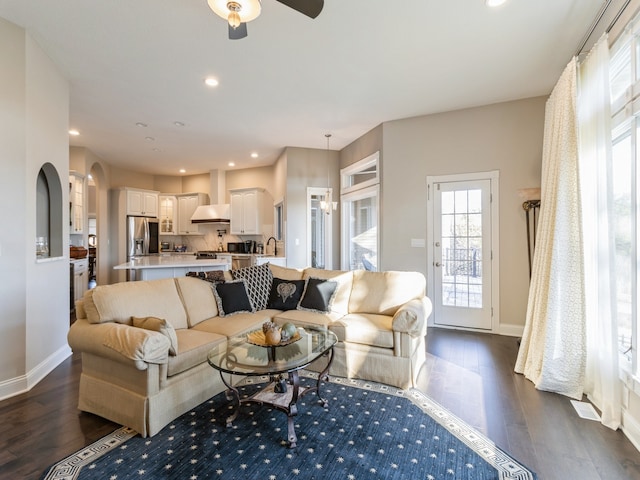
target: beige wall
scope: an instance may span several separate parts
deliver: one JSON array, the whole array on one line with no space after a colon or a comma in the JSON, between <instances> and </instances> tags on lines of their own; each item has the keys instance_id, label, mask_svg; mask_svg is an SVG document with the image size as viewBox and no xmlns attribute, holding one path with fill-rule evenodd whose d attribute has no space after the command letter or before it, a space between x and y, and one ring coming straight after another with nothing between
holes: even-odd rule
<instances>
[{"instance_id":1,"label":"beige wall","mask_svg":"<svg viewBox=\"0 0 640 480\"><path fill-rule=\"evenodd\" d=\"M271 198L273 198L273 166L261 167L245 169L231 170L226 171L226 185L225 204L230 202L229 190L241 188L262 188L266 190Z\"/></svg>"},{"instance_id":2,"label":"beige wall","mask_svg":"<svg viewBox=\"0 0 640 480\"><path fill-rule=\"evenodd\" d=\"M181 177L175 176L158 175L153 177L153 189L162 193L182 193L182 181Z\"/></svg>"},{"instance_id":3,"label":"beige wall","mask_svg":"<svg viewBox=\"0 0 640 480\"><path fill-rule=\"evenodd\" d=\"M323 150L288 147L286 151L286 198L287 202L286 215L286 248L287 266L298 268L303 268L309 265L307 247L307 187L319 187L326 188L328 180L334 192L334 199L339 193L339 152ZM339 210L331 215L332 220L333 242L332 248L333 256L333 268L338 269L340 265L339 258L340 218Z\"/></svg>"},{"instance_id":4,"label":"beige wall","mask_svg":"<svg viewBox=\"0 0 640 480\"><path fill-rule=\"evenodd\" d=\"M27 191L35 197L36 187L36 178L28 179L25 165L26 159L26 51L24 31L17 26L0 19L0 106L0 110L3 114L0 118L0 155L3 173L0 177L0 193L5 205L12 205L16 208L0 208L0 218L5 228L0 229L0 274L2 281L0 294L0 383L26 374L26 287L27 275L25 267L27 252L25 232L26 228L26 208L18 208L27 204Z\"/></svg>"},{"instance_id":5,"label":"beige wall","mask_svg":"<svg viewBox=\"0 0 640 480\"><path fill-rule=\"evenodd\" d=\"M380 259L382 270L417 270L429 276L426 248L410 247L411 238L427 239L426 220L426 176L500 170L500 323L503 330L516 331L524 325L528 293L528 272L525 217L517 191L522 188L539 186L546 96L529 99L385 123L342 151L341 165L345 166L369 155L382 145L381 156L381 246Z\"/></svg>"},{"instance_id":6,"label":"beige wall","mask_svg":"<svg viewBox=\"0 0 640 480\"><path fill-rule=\"evenodd\" d=\"M148 189L158 191L162 193L171 193L175 194L184 193L203 193L210 194L210 174L206 174L179 176L157 175L145 175L146 178L136 177L137 183L148 185L150 181L151 187L142 187L128 183L120 186L124 186Z\"/></svg>"},{"instance_id":7,"label":"beige wall","mask_svg":"<svg viewBox=\"0 0 640 480\"><path fill-rule=\"evenodd\" d=\"M191 175L182 177L182 193L205 193L210 196L210 177L209 173L205 173L207 174Z\"/></svg>"},{"instance_id":8,"label":"beige wall","mask_svg":"<svg viewBox=\"0 0 640 480\"><path fill-rule=\"evenodd\" d=\"M4 227L0 232L0 398L28 389L71 353L65 339L69 323L69 270L68 255L38 262L35 253L36 217L36 183L38 174L44 163L51 163L58 175L61 190L62 225L50 230L63 232L63 253L68 250L68 188L69 155L68 146L68 115L69 85L52 62L22 28L0 19L0 142L0 158L2 162L2 174L0 178L0 194L6 208L0 209L0 218Z\"/></svg>"},{"instance_id":9,"label":"beige wall","mask_svg":"<svg viewBox=\"0 0 640 480\"><path fill-rule=\"evenodd\" d=\"M150 190L156 190L155 185L155 176L153 175L127 170L112 166L111 169L111 183L110 188L129 187Z\"/></svg>"},{"instance_id":10,"label":"beige wall","mask_svg":"<svg viewBox=\"0 0 640 480\"><path fill-rule=\"evenodd\" d=\"M380 152L380 164L382 164L383 146L383 126L379 125L343 149L340 153L340 168L344 168L358 161L363 159L376 152Z\"/></svg>"},{"instance_id":11,"label":"beige wall","mask_svg":"<svg viewBox=\"0 0 640 480\"><path fill-rule=\"evenodd\" d=\"M498 170L500 175L500 307L500 325L524 325L528 293L528 272L525 216L517 189L540 186L545 97L530 99L388 123L384 125L384 147L382 228L381 239L383 252L382 259L384 268L414 268L429 274L426 262L426 249L410 248L410 238L426 238L426 176Z\"/></svg>"}]
</instances>

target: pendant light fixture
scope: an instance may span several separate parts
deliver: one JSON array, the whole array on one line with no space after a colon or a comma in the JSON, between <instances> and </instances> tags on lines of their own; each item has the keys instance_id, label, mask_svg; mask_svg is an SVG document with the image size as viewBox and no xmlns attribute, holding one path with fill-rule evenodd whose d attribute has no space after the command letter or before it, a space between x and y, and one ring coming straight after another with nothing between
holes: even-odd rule
<instances>
[{"instance_id":1,"label":"pendant light fixture","mask_svg":"<svg viewBox=\"0 0 640 480\"><path fill-rule=\"evenodd\" d=\"M332 201L332 198L330 186L330 153L329 145L331 134L327 133L325 136L327 140L327 188L324 200L321 201L321 209L328 215L330 215L331 211L337 209L338 202Z\"/></svg>"},{"instance_id":2,"label":"pendant light fixture","mask_svg":"<svg viewBox=\"0 0 640 480\"><path fill-rule=\"evenodd\" d=\"M261 12L261 5L260 0L235 0L231 1L225 0L208 0L209 7L219 16L228 21L229 25L234 29L238 28L241 23L246 23L253 20L259 16Z\"/></svg>"}]
</instances>

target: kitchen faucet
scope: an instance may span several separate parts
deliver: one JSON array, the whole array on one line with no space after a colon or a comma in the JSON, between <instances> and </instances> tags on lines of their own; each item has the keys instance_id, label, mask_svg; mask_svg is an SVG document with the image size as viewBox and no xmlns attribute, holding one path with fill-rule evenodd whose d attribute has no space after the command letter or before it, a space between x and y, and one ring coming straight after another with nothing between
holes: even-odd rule
<instances>
[{"instance_id":1,"label":"kitchen faucet","mask_svg":"<svg viewBox=\"0 0 640 480\"><path fill-rule=\"evenodd\" d=\"M274 236L270 237L269 238L266 243L267 246L269 246L271 240L275 241L274 242L274 256L277 256L277 241Z\"/></svg>"}]
</instances>

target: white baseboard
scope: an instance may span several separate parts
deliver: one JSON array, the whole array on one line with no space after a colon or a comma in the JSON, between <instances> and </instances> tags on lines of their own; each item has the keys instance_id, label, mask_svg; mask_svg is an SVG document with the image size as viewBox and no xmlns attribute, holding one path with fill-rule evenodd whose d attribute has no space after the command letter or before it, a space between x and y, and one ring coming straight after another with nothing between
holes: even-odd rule
<instances>
[{"instance_id":1,"label":"white baseboard","mask_svg":"<svg viewBox=\"0 0 640 480\"><path fill-rule=\"evenodd\" d=\"M430 318L427 323L427 326L430 327L467 331L483 333L497 334L499 335L515 337L522 337L524 329L524 325L506 324L501 324L494 330L482 330L465 328L443 325L436 325Z\"/></svg>"},{"instance_id":2,"label":"white baseboard","mask_svg":"<svg viewBox=\"0 0 640 480\"><path fill-rule=\"evenodd\" d=\"M636 449L640 451L640 423L631 415L627 411L623 411L622 425L621 428L623 432L635 447Z\"/></svg>"},{"instance_id":3,"label":"white baseboard","mask_svg":"<svg viewBox=\"0 0 640 480\"><path fill-rule=\"evenodd\" d=\"M28 391L39 382L62 362L72 354L70 347L66 344L39 364L33 369L25 375L0 382L0 401L12 397Z\"/></svg>"},{"instance_id":4,"label":"white baseboard","mask_svg":"<svg viewBox=\"0 0 640 480\"><path fill-rule=\"evenodd\" d=\"M524 325L506 324L500 324L496 333L500 335L516 337L522 337L524 329Z\"/></svg>"}]
</instances>

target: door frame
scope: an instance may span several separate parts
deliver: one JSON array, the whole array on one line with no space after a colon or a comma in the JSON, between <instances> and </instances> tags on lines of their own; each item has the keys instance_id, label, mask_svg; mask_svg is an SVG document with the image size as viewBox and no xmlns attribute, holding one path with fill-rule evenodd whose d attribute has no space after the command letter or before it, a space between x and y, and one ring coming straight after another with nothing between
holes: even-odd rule
<instances>
[{"instance_id":1,"label":"door frame","mask_svg":"<svg viewBox=\"0 0 640 480\"><path fill-rule=\"evenodd\" d=\"M311 213L311 196L324 196L327 191L329 191L332 197L332 188L318 187L307 187L306 208L307 237L306 246L305 245L306 251L307 265L312 266L311 249L312 230ZM332 229L333 219L332 221L333 211L329 211L331 212L326 216L325 231L325 257L326 255L325 269L333 269L333 255L332 248L333 236Z\"/></svg>"},{"instance_id":2,"label":"door frame","mask_svg":"<svg viewBox=\"0 0 640 480\"><path fill-rule=\"evenodd\" d=\"M435 324L435 310L428 320L428 325L446 328L497 333L500 325L500 310L499 273L500 269L499 254L500 250L499 245L499 170L492 171L430 176L426 176L427 192L427 263L426 267L427 277L427 294L431 299L435 299L435 283L434 278L435 274L434 247L434 184L441 183L483 180L490 180L490 194L491 238L492 242L491 251L491 269L492 273L491 280L491 330L481 330L470 328L457 327Z\"/></svg>"}]
</instances>

